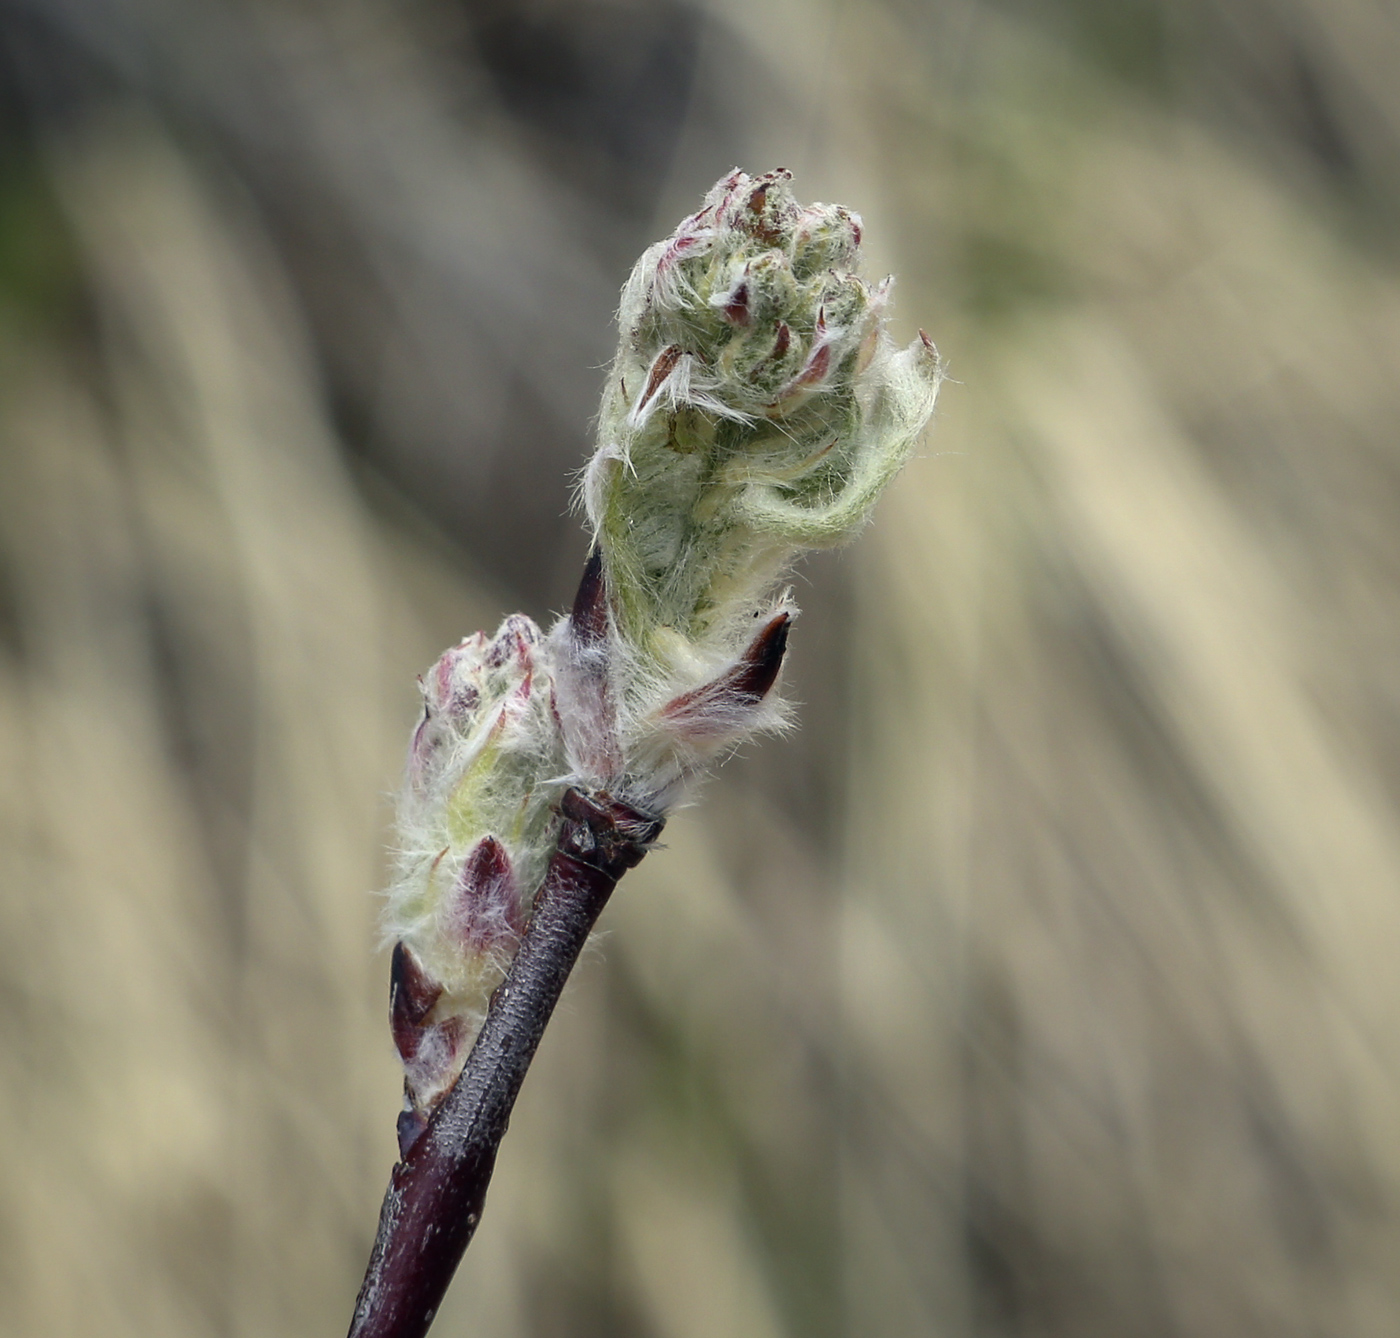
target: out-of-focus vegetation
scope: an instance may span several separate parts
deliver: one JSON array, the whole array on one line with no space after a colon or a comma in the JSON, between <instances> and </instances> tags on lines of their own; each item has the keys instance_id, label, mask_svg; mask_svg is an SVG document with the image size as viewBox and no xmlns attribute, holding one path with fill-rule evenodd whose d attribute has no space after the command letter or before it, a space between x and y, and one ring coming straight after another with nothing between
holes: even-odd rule
<instances>
[{"instance_id":1,"label":"out-of-focus vegetation","mask_svg":"<svg viewBox=\"0 0 1400 1338\"><path fill-rule=\"evenodd\" d=\"M399 1089L374 924L386 806L415 707L413 676L446 644L518 607L539 618L567 604L585 546L564 499L588 438L617 290L632 259L729 166L794 168L798 194L859 207L876 264L898 271L897 334L925 325L952 364L938 427L855 551L804 568L791 678L804 730L734 761L617 896L527 1082L480 1231L434 1332L490 1338L1392 1336L1400 1326L1400 504L1400 18L1363 0L1087 0L470 3L363 0L4 0L0 15L0 1136L0 1328L45 1338L339 1333L347 1321L393 1153Z\"/></svg>"}]
</instances>

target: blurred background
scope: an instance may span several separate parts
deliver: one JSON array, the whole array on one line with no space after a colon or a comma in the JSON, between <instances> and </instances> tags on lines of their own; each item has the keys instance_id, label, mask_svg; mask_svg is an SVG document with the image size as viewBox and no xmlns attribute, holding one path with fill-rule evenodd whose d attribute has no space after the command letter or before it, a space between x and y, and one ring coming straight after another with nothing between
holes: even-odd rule
<instances>
[{"instance_id":1,"label":"blurred background","mask_svg":"<svg viewBox=\"0 0 1400 1338\"><path fill-rule=\"evenodd\" d=\"M567 502L612 347L615 296L633 259L729 168L791 167L799 198L843 201L864 214L871 272L897 271L896 335L927 328L951 365L936 427L856 548L803 565L789 683L804 727L733 760L614 899L527 1081L479 1233L433 1333L488 1338L1392 1338L1400 1318L1400 21L1367 0L209 0L2 0L0 38L0 1331L13 1335L259 1338L344 1332L392 1161L399 1092L375 922L389 807L424 668L444 646L518 608L541 620L568 605L585 547Z\"/></svg>"}]
</instances>

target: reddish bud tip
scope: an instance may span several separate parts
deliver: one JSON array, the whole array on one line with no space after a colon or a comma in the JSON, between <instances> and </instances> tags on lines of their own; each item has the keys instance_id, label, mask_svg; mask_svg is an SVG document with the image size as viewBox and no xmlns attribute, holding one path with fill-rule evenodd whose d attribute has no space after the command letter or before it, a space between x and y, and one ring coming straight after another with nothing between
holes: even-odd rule
<instances>
[{"instance_id":1,"label":"reddish bud tip","mask_svg":"<svg viewBox=\"0 0 1400 1338\"><path fill-rule=\"evenodd\" d=\"M646 385L636 407L637 411L642 409L651 399L674 370L682 355L682 350L679 345L672 344L667 346L658 354L651 367Z\"/></svg>"},{"instance_id":2,"label":"reddish bud tip","mask_svg":"<svg viewBox=\"0 0 1400 1338\"><path fill-rule=\"evenodd\" d=\"M591 648L605 644L608 628L608 616L606 582L601 548L595 547L588 558L570 615L570 628L573 639L580 645Z\"/></svg>"},{"instance_id":3,"label":"reddish bud tip","mask_svg":"<svg viewBox=\"0 0 1400 1338\"><path fill-rule=\"evenodd\" d=\"M410 1106L399 1114L397 1121L397 1136L401 1160L406 1159L417 1140L426 1129L429 1117L414 1107Z\"/></svg>"},{"instance_id":4,"label":"reddish bud tip","mask_svg":"<svg viewBox=\"0 0 1400 1338\"><path fill-rule=\"evenodd\" d=\"M750 711L761 703L774 686L785 656L792 614L783 610L768 621L733 667L716 679L674 699L662 709L662 716L683 731L699 736L727 733L733 729L736 715Z\"/></svg>"},{"instance_id":5,"label":"reddish bud tip","mask_svg":"<svg viewBox=\"0 0 1400 1338\"><path fill-rule=\"evenodd\" d=\"M822 381L826 376L830 366L832 345L828 343L820 346L812 353L803 369L791 385L789 391L814 385Z\"/></svg>"},{"instance_id":6,"label":"reddish bud tip","mask_svg":"<svg viewBox=\"0 0 1400 1338\"><path fill-rule=\"evenodd\" d=\"M393 1039L402 1058L407 1062L416 1055L429 1016L442 992L442 987L429 977L404 943L398 941L393 950L390 975L390 1016Z\"/></svg>"},{"instance_id":7,"label":"reddish bud tip","mask_svg":"<svg viewBox=\"0 0 1400 1338\"><path fill-rule=\"evenodd\" d=\"M749 306L749 287L746 281L738 284L722 308L724 316L733 324L743 327L747 327L752 324Z\"/></svg>"},{"instance_id":8,"label":"reddish bud tip","mask_svg":"<svg viewBox=\"0 0 1400 1338\"><path fill-rule=\"evenodd\" d=\"M517 933L521 927L515 876L508 853L496 837L488 835L477 842L467 857L457 881L449 914L453 931L463 946L480 949L500 937L503 926Z\"/></svg>"},{"instance_id":9,"label":"reddish bud tip","mask_svg":"<svg viewBox=\"0 0 1400 1338\"><path fill-rule=\"evenodd\" d=\"M792 618L790 612L784 611L774 616L760 631L741 658L731 689L737 698L745 699L755 705L765 697L775 684L785 656Z\"/></svg>"}]
</instances>

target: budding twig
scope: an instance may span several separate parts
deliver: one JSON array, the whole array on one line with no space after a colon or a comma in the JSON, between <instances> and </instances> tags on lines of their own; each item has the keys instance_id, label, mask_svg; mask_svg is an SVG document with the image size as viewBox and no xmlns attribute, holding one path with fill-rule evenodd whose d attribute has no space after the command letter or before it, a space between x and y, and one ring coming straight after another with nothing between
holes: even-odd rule
<instances>
[{"instance_id":1,"label":"budding twig","mask_svg":"<svg viewBox=\"0 0 1400 1338\"><path fill-rule=\"evenodd\" d=\"M797 205L783 168L753 179L736 170L714 186L700 210L642 256L622 292L619 349L603 397L597 449L580 488L595 543L572 610L546 635L527 617L512 614L491 639L479 632L445 653L421 681L425 712L412 738L385 929L394 943L390 1025L406 1073L399 1152L351 1333L364 1338L414 1338L424 1333L477 1223L501 1137L539 1037L588 933L620 874L639 860L688 784L743 739L787 724L777 689L795 606L774 587L800 551L847 541L867 519L879 493L908 457L934 406L942 365L926 335L896 352L883 329L890 280L868 287L857 271L861 222L841 206Z\"/></svg>"}]
</instances>

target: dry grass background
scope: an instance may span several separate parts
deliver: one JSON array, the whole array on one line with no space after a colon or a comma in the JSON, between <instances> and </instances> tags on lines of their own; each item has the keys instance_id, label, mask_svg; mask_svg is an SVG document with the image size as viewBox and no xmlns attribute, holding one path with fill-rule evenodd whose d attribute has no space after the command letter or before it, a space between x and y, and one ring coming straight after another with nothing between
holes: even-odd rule
<instances>
[{"instance_id":1,"label":"dry grass background","mask_svg":"<svg viewBox=\"0 0 1400 1338\"><path fill-rule=\"evenodd\" d=\"M0 9L0 1147L0 1331L21 1335L314 1335L345 1326L391 1161L398 1094L374 924L387 805L415 704L413 677L447 643L519 606L539 618L567 603L584 545L563 504L613 339L608 316L629 261L727 167L792 166L800 193L861 208L877 269L898 270L901 333L926 325L953 367L936 430L855 551L805 568L792 672L805 730L734 761L622 889L528 1080L480 1232L434 1332L510 1338L973 1338L1386 1338L1400 1327L1400 811L1400 18L1367 0L1158 0L539 3L8 0Z\"/></svg>"}]
</instances>

